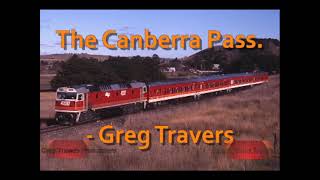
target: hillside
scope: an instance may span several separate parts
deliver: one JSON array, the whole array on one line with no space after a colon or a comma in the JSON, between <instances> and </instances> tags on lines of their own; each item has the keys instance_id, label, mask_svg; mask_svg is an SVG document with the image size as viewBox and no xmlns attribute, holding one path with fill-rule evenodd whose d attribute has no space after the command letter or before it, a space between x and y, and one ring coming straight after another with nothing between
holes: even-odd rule
<instances>
[{"instance_id":1,"label":"hillside","mask_svg":"<svg viewBox=\"0 0 320 180\"><path fill-rule=\"evenodd\" d=\"M40 55L40 60L47 61L64 61L72 57L74 54L70 53L65 53L67 54L56 54L44 55ZM83 53L79 53L78 56L82 58L93 58L99 60L99 61L103 60L107 60L111 57L108 55L98 55Z\"/></svg>"},{"instance_id":2,"label":"hillside","mask_svg":"<svg viewBox=\"0 0 320 180\"><path fill-rule=\"evenodd\" d=\"M220 64L224 70L230 69L233 73L234 67L238 67L237 71L246 70L252 70L259 66L264 68L267 67L267 71L270 70L278 70L280 62L280 41L276 39L267 39L256 39L263 44L263 49L225 49L221 46L216 46L212 48L208 48L196 53L192 55L187 58L185 58L183 63L188 66L196 69L209 70L212 68L213 64ZM247 66L241 69L241 65Z\"/></svg>"},{"instance_id":3,"label":"hillside","mask_svg":"<svg viewBox=\"0 0 320 180\"><path fill-rule=\"evenodd\" d=\"M186 61L195 59L213 57L217 57L217 58L221 56L225 57L227 61L229 61L235 59L242 52L248 51L248 49L225 49L221 46L216 46L212 48L208 48L194 54L184 59L186 60ZM262 42L263 46L263 49L254 49L251 51L253 51L260 54L269 54L277 56L281 55L280 54L280 41L276 39L272 39L268 38L270 39L259 39L256 41L261 42Z\"/></svg>"}]
</instances>

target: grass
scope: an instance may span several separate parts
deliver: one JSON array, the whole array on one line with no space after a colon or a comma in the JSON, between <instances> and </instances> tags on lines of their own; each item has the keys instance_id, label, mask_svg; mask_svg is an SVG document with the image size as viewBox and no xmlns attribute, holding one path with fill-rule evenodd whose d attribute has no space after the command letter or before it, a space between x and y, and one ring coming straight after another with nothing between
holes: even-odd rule
<instances>
[{"instance_id":1,"label":"grass","mask_svg":"<svg viewBox=\"0 0 320 180\"><path fill-rule=\"evenodd\" d=\"M45 118L43 119L49 118L53 118L55 113L54 111L55 101L55 92L41 92L40 95L40 118Z\"/></svg>"},{"instance_id":2,"label":"grass","mask_svg":"<svg viewBox=\"0 0 320 180\"><path fill-rule=\"evenodd\" d=\"M43 74L41 75L40 76L40 90L52 89L50 88L52 88L50 84L50 82L54 77L56 75L52 74Z\"/></svg>"},{"instance_id":3,"label":"grass","mask_svg":"<svg viewBox=\"0 0 320 180\"><path fill-rule=\"evenodd\" d=\"M138 113L116 118L125 120L122 126L115 124L118 128L125 129L132 129L136 131L143 129L150 129L152 135L158 135L157 131L152 128L156 125L168 125L173 129L186 129L201 130L210 129L214 130L219 129L232 129L236 132L235 139L244 139L267 140L273 142L273 137L275 133L279 139L280 126L279 87L280 84L279 75L275 76L271 76L269 82L246 90L222 96L206 98L200 101L176 105L167 105L154 110ZM64 160L58 159L48 159L45 154L40 153L41 170L279 170L279 151L277 151L276 158L265 160L254 161L234 160L228 158L225 153L225 146L221 145L208 145L203 143L197 144L181 145L177 144L171 145L160 145L157 137L153 137L150 150L142 152L134 146L123 143L121 146L117 145L106 145L101 143L98 139L89 142L89 148L99 148L116 149L116 153L91 154L85 159ZM40 145L45 146L47 142L53 139L84 139L86 134L93 134L96 136L100 128L109 122L101 122L97 123L92 123L72 130L54 134L50 134L41 136ZM275 148L280 149L278 142Z\"/></svg>"}]
</instances>

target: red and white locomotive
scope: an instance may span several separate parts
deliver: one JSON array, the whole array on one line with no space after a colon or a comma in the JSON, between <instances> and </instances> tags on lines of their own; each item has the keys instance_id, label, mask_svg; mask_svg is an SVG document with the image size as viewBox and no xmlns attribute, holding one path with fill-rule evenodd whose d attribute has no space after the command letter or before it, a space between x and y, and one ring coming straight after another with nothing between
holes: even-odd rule
<instances>
[{"instance_id":1,"label":"red and white locomotive","mask_svg":"<svg viewBox=\"0 0 320 180\"><path fill-rule=\"evenodd\" d=\"M189 79L170 81L163 81L147 83L141 82L135 82L123 84L116 84L94 85L87 84L83 85L68 87L62 87L57 89L56 104L55 103L56 121L71 124L73 124L83 120L87 120L91 118L92 114L109 109L130 106L140 107L146 109L148 105L156 104L164 101L173 100L189 97L199 98L201 95L221 91L230 91L231 89L259 84L268 81L268 74L260 72L258 73L241 73L237 74L215 75Z\"/></svg>"}]
</instances>

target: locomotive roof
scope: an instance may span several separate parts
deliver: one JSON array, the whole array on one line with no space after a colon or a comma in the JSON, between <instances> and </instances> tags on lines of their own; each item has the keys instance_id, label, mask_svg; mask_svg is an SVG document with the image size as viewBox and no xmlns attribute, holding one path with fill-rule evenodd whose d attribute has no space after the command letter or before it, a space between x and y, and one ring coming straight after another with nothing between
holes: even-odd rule
<instances>
[{"instance_id":1,"label":"locomotive roof","mask_svg":"<svg viewBox=\"0 0 320 180\"><path fill-rule=\"evenodd\" d=\"M167 81L161 81L153 82L149 83L150 86L165 85L167 85L179 83L183 83L198 82L210 80L216 80L221 79L234 77L241 76L249 76L257 74L261 74L259 73L234 73L232 74L224 74L218 75L204 76L195 78L183 79Z\"/></svg>"},{"instance_id":2,"label":"locomotive roof","mask_svg":"<svg viewBox=\"0 0 320 180\"><path fill-rule=\"evenodd\" d=\"M132 88L137 88L145 86L145 83L141 82L132 82L130 83L117 83L112 84L110 83L98 85L87 84L71 86L71 88L77 89L76 90L77 92L100 91L114 90L118 90Z\"/></svg>"}]
</instances>

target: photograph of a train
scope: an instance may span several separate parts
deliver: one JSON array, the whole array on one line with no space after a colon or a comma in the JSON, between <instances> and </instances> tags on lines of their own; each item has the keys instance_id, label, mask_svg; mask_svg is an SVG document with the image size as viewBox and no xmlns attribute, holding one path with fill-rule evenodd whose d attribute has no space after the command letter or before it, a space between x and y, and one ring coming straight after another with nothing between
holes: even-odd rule
<instances>
[{"instance_id":1,"label":"photograph of a train","mask_svg":"<svg viewBox=\"0 0 320 180\"><path fill-rule=\"evenodd\" d=\"M95 10L40 10L40 171L202 171L280 171L280 41L279 28L280 10ZM166 34L170 35L183 34L198 34L202 40L201 49L192 49L186 43L185 48L169 49L156 48L152 49L123 49L119 48L109 49L104 47L101 37L107 29L112 29L119 34L111 36L108 43L115 44L118 35L144 34L146 28L156 37ZM206 40L208 30L216 30L222 34L239 35L255 35L255 40L263 48L226 48L220 43L215 43L210 48ZM57 34L57 30L74 30L85 37L91 34L97 37L97 48L71 48L71 36L66 37L66 48L61 48L61 37ZM233 141L228 145L217 137L227 130L231 132ZM156 126L168 126L163 143L160 139L160 133ZM146 144L148 139L148 146L142 150L138 148ZM108 126L106 131L100 131ZM79 45L79 39L75 46Z\"/></svg>"}]
</instances>

